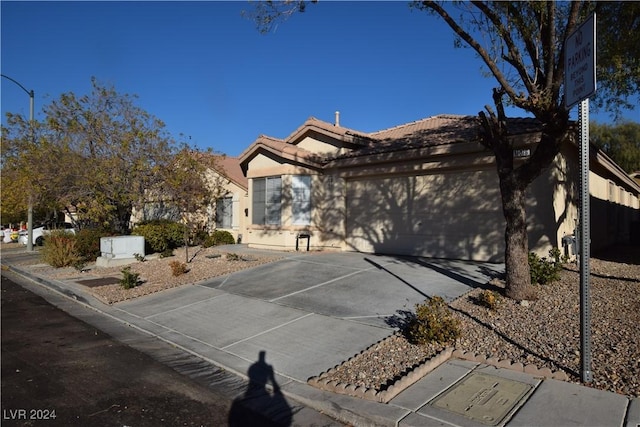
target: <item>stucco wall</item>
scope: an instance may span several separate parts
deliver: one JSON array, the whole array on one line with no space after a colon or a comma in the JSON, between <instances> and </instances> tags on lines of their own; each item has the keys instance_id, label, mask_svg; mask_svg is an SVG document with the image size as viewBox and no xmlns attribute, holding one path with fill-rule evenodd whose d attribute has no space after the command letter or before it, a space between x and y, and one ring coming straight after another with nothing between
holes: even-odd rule
<instances>
[{"instance_id":1,"label":"stucco wall","mask_svg":"<svg viewBox=\"0 0 640 427\"><path fill-rule=\"evenodd\" d=\"M499 190L496 173L492 170L487 169L476 171L459 171L446 173L371 179L355 179L347 182L346 249L356 251L491 261L498 261L502 258L504 221L499 203Z\"/></svg>"},{"instance_id":2,"label":"stucco wall","mask_svg":"<svg viewBox=\"0 0 640 427\"><path fill-rule=\"evenodd\" d=\"M314 138L310 136L305 136L297 145L297 146L310 152L314 153L323 154L327 154L329 153L334 154L339 152L340 148L336 146L335 141L333 144L328 141L323 141L318 138Z\"/></svg>"},{"instance_id":3,"label":"stucco wall","mask_svg":"<svg viewBox=\"0 0 640 427\"><path fill-rule=\"evenodd\" d=\"M457 143L450 146L427 147L415 153L399 152L385 154L379 159L357 157L343 159L324 170L316 170L292 163L269 153L259 153L248 163L248 178L281 176L284 194L282 202L282 224L278 226L251 225L251 211L247 218L247 242L250 246L294 250L299 233L310 233L310 248L414 255L499 262L504 260L504 223L498 179L493 156L477 143ZM578 156L574 146L566 145L550 166L528 187L526 204L530 251L546 257L552 247L560 247L564 252L563 237L574 233L578 218L579 192ZM592 251L629 237L630 221L639 216L637 195L611 188L612 178L595 168L590 177L592 201ZM291 174L312 175L312 223L308 226L291 226L291 208L286 196L290 190ZM302 142L308 150L322 150L333 145L307 137ZM299 244L306 247L306 239Z\"/></svg>"}]
</instances>

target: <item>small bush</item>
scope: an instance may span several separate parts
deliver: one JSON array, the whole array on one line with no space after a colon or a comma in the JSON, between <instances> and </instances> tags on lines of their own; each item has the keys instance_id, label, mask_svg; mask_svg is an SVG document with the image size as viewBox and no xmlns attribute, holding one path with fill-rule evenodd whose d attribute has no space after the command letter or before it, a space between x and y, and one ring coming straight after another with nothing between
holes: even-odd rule
<instances>
[{"instance_id":1,"label":"small bush","mask_svg":"<svg viewBox=\"0 0 640 427\"><path fill-rule=\"evenodd\" d=\"M135 253L133 254L135 258L138 262L145 262L146 260L145 256L142 255L138 253Z\"/></svg>"},{"instance_id":2,"label":"small bush","mask_svg":"<svg viewBox=\"0 0 640 427\"><path fill-rule=\"evenodd\" d=\"M186 273L187 271L187 266L186 264L176 260L169 262L169 266L171 267L173 276L176 277Z\"/></svg>"},{"instance_id":3,"label":"small bush","mask_svg":"<svg viewBox=\"0 0 640 427\"><path fill-rule=\"evenodd\" d=\"M203 247L219 246L217 245L235 244L235 240L232 234L225 230L215 230L211 235L207 237L203 243Z\"/></svg>"},{"instance_id":4,"label":"small bush","mask_svg":"<svg viewBox=\"0 0 640 427\"><path fill-rule=\"evenodd\" d=\"M230 261L238 261L242 260L241 256L235 253L226 253L226 259Z\"/></svg>"},{"instance_id":5,"label":"small bush","mask_svg":"<svg viewBox=\"0 0 640 427\"><path fill-rule=\"evenodd\" d=\"M201 245L202 247L207 248L211 247L215 245L213 237L210 235L209 235L202 241Z\"/></svg>"},{"instance_id":6,"label":"small bush","mask_svg":"<svg viewBox=\"0 0 640 427\"><path fill-rule=\"evenodd\" d=\"M145 243L147 247L147 253L161 253L169 249L174 249L183 245L184 241L185 225L176 222L167 220L156 220L139 224L134 229L132 234L145 237Z\"/></svg>"},{"instance_id":7,"label":"small bush","mask_svg":"<svg viewBox=\"0 0 640 427\"><path fill-rule=\"evenodd\" d=\"M502 299L500 295L496 292L489 290L485 290L478 295L477 302L481 305L493 311L496 311L500 304Z\"/></svg>"},{"instance_id":8,"label":"small bush","mask_svg":"<svg viewBox=\"0 0 640 427\"><path fill-rule=\"evenodd\" d=\"M76 250L79 257L85 262L90 262L95 261L97 257L99 257L101 253L100 248L100 238L114 235L111 231L104 229L89 228L87 229L81 229L76 235Z\"/></svg>"},{"instance_id":9,"label":"small bush","mask_svg":"<svg viewBox=\"0 0 640 427\"><path fill-rule=\"evenodd\" d=\"M78 254L76 247L76 236L62 231L53 231L44 241L44 246L41 252L42 261L56 268L71 266L80 266L83 264L81 258Z\"/></svg>"},{"instance_id":10,"label":"small bush","mask_svg":"<svg viewBox=\"0 0 640 427\"><path fill-rule=\"evenodd\" d=\"M446 303L441 297L435 296L425 303L416 305L416 313L409 321L404 332L410 342L422 345L435 341L441 343L453 341L460 336L460 323L458 319L453 316Z\"/></svg>"},{"instance_id":11,"label":"small bush","mask_svg":"<svg viewBox=\"0 0 640 427\"><path fill-rule=\"evenodd\" d=\"M122 279L120 279L120 285L125 289L130 289L136 287L139 283L139 273L132 272L130 267L125 267L121 272L123 275Z\"/></svg>"},{"instance_id":12,"label":"small bush","mask_svg":"<svg viewBox=\"0 0 640 427\"><path fill-rule=\"evenodd\" d=\"M549 251L550 261L545 257L540 258L537 254L530 252L528 256L530 271L531 282L543 285L557 281L562 267L562 263L560 257L560 251L558 248L554 248Z\"/></svg>"},{"instance_id":13,"label":"small bush","mask_svg":"<svg viewBox=\"0 0 640 427\"><path fill-rule=\"evenodd\" d=\"M199 230L192 234L190 241L191 239L191 244L195 245L199 245L205 247L205 243L210 236L209 235L206 231L202 230Z\"/></svg>"},{"instance_id":14,"label":"small bush","mask_svg":"<svg viewBox=\"0 0 640 427\"><path fill-rule=\"evenodd\" d=\"M174 256L174 250L172 249L167 248L160 253L160 258L166 258Z\"/></svg>"}]
</instances>

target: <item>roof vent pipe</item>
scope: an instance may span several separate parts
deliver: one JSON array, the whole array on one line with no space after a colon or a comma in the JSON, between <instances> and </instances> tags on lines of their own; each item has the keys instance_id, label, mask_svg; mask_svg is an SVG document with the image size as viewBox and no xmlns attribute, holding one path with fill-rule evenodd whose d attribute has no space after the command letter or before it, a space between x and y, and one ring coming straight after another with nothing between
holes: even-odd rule
<instances>
[{"instance_id":1,"label":"roof vent pipe","mask_svg":"<svg viewBox=\"0 0 640 427\"><path fill-rule=\"evenodd\" d=\"M338 127L340 126L340 122L339 121L340 117L340 113L341 112L337 111L335 113L335 126Z\"/></svg>"}]
</instances>

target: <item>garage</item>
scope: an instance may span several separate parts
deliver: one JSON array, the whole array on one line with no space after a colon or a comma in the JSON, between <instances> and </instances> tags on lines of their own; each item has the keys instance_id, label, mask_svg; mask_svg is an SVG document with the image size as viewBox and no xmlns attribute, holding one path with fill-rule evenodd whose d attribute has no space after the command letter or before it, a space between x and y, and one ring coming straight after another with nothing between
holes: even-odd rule
<instances>
[{"instance_id":1,"label":"garage","mask_svg":"<svg viewBox=\"0 0 640 427\"><path fill-rule=\"evenodd\" d=\"M433 174L349 179L346 183L346 250L372 253L408 255L498 262L502 261L504 252L504 220L501 210L498 181L495 170L488 170L442 172Z\"/></svg>"}]
</instances>

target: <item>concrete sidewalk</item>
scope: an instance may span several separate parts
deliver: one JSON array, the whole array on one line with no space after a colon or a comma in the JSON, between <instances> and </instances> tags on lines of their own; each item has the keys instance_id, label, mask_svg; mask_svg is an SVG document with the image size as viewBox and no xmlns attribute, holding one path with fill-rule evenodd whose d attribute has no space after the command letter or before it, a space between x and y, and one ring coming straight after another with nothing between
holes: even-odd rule
<instances>
[{"instance_id":1,"label":"concrete sidewalk","mask_svg":"<svg viewBox=\"0 0 640 427\"><path fill-rule=\"evenodd\" d=\"M450 359L385 404L320 390L307 384L307 380L339 364L394 332L392 318L403 310L410 310L428 295L438 295L452 299L483 283L503 268L499 265L454 261L406 258L348 253L289 253L281 260L193 285L177 288L110 306L95 299L85 287L73 281L57 281L34 276L27 267L12 264L11 256L3 254L2 263L17 272L38 282L43 288L72 299L62 307L83 320L96 324L125 343L160 341L243 378L251 377L250 370L258 360L273 367L276 382L287 397L353 425L425 426L438 425L480 426L485 425L580 425L636 427L640 422L640 401L612 393L473 362ZM190 373L195 376L207 374L207 367L200 365ZM236 246L231 251L257 253L243 246Z\"/></svg>"}]
</instances>

